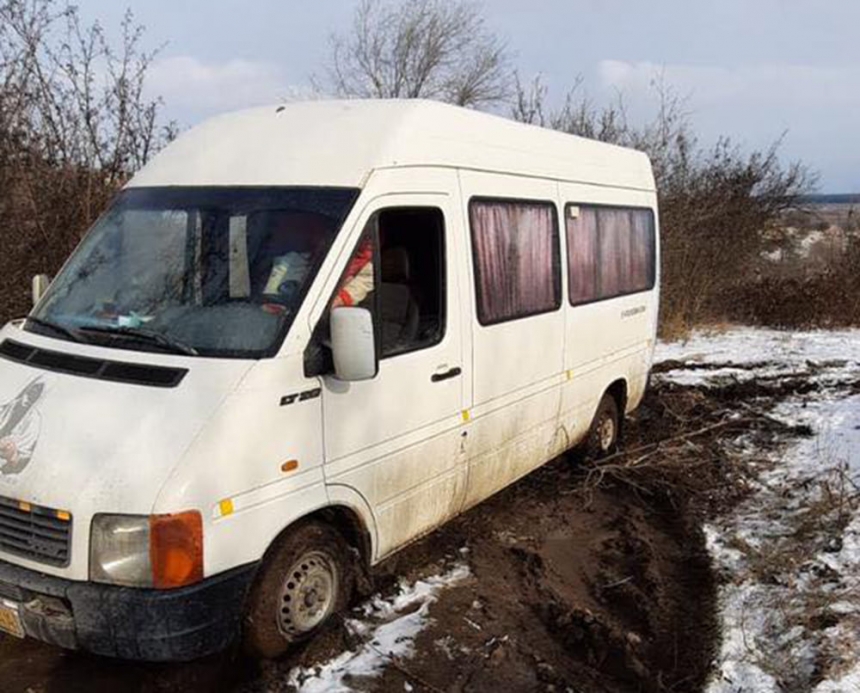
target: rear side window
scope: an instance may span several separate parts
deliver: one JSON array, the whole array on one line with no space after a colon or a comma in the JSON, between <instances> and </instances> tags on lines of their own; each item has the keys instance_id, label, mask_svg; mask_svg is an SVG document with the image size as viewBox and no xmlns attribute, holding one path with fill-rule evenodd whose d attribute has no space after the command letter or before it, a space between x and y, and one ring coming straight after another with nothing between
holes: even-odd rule
<instances>
[{"instance_id":1,"label":"rear side window","mask_svg":"<svg viewBox=\"0 0 860 693\"><path fill-rule=\"evenodd\" d=\"M655 280L655 225L653 212L648 209L567 205L566 210L566 229L568 245L568 267L571 304L576 305L649 290L653 288Z\"/></svg>"},{"instance_id":2,"label":"rear side window","mask_svg":"<svg viewBox=\"0 0 860 693\"><path fill-rule=\"evenodd\" d=\"M479 321L483 326L551 311L561 306L559 238L555 207L552 203L477 199L470 202L470 220L475 268L477 311Z\"/></svg>"}]
</instances>

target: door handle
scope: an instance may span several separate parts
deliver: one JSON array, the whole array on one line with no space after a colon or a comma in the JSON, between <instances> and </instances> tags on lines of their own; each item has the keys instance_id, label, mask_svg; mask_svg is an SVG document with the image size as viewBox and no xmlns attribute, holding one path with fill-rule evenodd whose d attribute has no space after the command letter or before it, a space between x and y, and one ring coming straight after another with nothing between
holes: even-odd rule
<instances>
[{"instance_id":1,"label":"door handle","mask_svg":"<svg viewBox=\"0 0 860 693\"><path fill-rule=\"evenodd\" d=\"M435 382L439 382L459 376L462 372L460 367L454 367L445 372L441 373L436 373L431 376L431 381L435 383Z\"/></svg>"}]
</instances>

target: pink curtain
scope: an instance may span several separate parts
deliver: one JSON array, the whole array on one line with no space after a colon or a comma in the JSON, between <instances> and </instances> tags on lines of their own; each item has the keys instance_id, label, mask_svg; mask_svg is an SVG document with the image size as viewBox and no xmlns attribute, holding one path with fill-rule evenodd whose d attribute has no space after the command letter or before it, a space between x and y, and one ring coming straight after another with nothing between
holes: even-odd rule
<instances>
[{"instance_id":1,"label":"pink curtain","mask_svg":"<svg viewBox=\"0 0 860 693\"><path fill-rule=\"evenodd\" d=\"M577 218L568 218L566 225L568 248L570 299L575 304L651 289L654 273L654 233L653 216L649 210L594 207L582 207Z\"/></svg>"},{"instance_id":2,"label":"pink curtain","mask_svg":"<svg viewBox=\"0 0 860 693\"><path fill-rule=\"evenodd\" d=\"M552 310L558 306L560 290L558 275L558 246L552 205L535 203L491 202L473 202L470 207L470 214L476 270L478 315L481 323L487 324Z\"/></svg>"},{"instance_id":3,"label":"pink curtain","mask_svg":"<svg viewBox=\"0 0 860 693\"><path fill-rule=\"evenodd\" d=\"M598 294L598 217L596 208L581 208L578 218L568 218L566 224L568 244L568 271L571 302L575 304L594 300Z\"/></svg>"},{"instance_id":4,"label":"pink curtain","mask_svg":"<svg viewBox=\"0 0 860 693\"><path fill-rule=\"evenodd\" d=\"M625 285L628 277L629 265L630 225L629 213L625 210L603 208L598 211L599 221L600 251L599 296L603 298L625 293Z\"/></svg>"}]
</instances>

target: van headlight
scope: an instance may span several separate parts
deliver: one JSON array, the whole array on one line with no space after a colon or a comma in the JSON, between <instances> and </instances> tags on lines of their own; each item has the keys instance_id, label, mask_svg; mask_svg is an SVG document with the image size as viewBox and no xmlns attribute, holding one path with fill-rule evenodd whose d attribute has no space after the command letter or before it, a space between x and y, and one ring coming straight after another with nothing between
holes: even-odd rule
<instances>
[{"instance_id":1,"label":"van headlight","mask_svg":"<svg viewBox=\"0 0 860 693\"><path fill-rule=\"evenodd\" d=\"M90 543L90 579L95 582L126 586L165 589L184 586L203 579L203 556L202 517L196 510L176 514L143 516L111 514L97 514L92 521Z\"/></svg>"}]
</instances>

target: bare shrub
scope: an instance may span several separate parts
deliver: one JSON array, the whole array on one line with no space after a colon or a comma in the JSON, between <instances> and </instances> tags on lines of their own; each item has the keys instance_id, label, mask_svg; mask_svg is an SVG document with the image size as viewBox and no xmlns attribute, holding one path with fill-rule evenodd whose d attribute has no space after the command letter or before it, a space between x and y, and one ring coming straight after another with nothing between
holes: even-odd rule
<instances>
[{"instance_id":1,"label":"bare shrub","mask_svg":"<svg viewBox=\"0 0 860 693\"><path fill-rule=\"evenodd\" d=\"M833 211L810 209L804 217L789 214L781 220L781 234L784 238L779 252L773 258L761 257L754 277L741 286L733 287L728 298L737 306L735 313L738 319L750 323L764 324L787 328L829 328L850 326L860 324L860 239L851 226L852 220L851 210L841 218L831 221L818 221L822 215L837 216ZM755 294L755 302L744 300L746 294Z\"/></svg>"},{"instance_id":2,"label":"bare shrub","mask_svg":"<svg viewBox=\"0 0 860 693\"><path fill-rule=\"evenodd\" d=\"M779 157L780 139L764 150L745 153L726 136L708 148L701 145L694 133L682 99L658 78L653 82L659 105L653 120L637 127L629 123L622 99L600 108L579 93L579 80L568 93L560 110L546 107L548 91L538 78L525 86L518 78L512 116L518 120L645 151L651 158L658 190L662 235L662 322L677 336L683 329L702 322L749 315L747 308L756 304L757 294L749 287L763 252L779 241L777 223L786 212L797 207L801 196L811 191L816 177L801 163L782 164Z\"/></svg>"},{"instance_id":3,"label":"bare shrub","mask_svg":"<svg viewBox=\"0 0 860 693\"><path fill-rule=\"evenodd\" d=\"M373 0L362 0L355 13L351 32L331 38L331 57L327 70L327 85L337 96L371 98L429 98L464 106L480 107L499 103L508 97L510 92L509 56L506 45L487 28L477 5L465 0L416 0L394 4Z\"/></svg>"},{"instance_id":4,"label":"bare shrub","mask_svg":"<svg viewBox=\"0 0 860 693\"><path fill-rule=\"evenodd\" d=\"M29 303L29 279L36 272L55 272L86 229L107 204L119 186L174 134L174 126L159 124L160 101L147 99L143 92L146 73L155 53L142 49L143 29L126 13L119 47L111 46L100 24L83 25L76 7L53 0L0 0L0 207L6 251L0 259L0 321L26 313Z\"/></svg>"}]
</instances>

